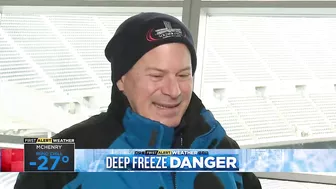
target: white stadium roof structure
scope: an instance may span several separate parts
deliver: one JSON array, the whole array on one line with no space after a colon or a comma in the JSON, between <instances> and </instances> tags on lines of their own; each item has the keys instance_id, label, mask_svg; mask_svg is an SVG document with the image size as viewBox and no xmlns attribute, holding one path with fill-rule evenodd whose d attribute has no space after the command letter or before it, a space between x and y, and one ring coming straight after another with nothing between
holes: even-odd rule
<instances>
[{"instance_id":1,"label":"white stadium roof structure","mask_svg":"<svg viewBox=\"0 0 336 189\"><path fill-rule=\"evenodd\" d=\"M332 15L327 16L327 8L322 16L311 10L315 15L306 15L302 9L299 17L293 12L285 16L279 14L270 16L272 12L276 12L281 9L263 9L263 13L251 15L239 9L214 9L226 3L221 1L196 3L193 6L203 6L200 23L195 25L195 7L186 12L178 7L183 5L181 1L134 1L132 6L141 6L130 11L130 2L104 1L104 7L92 8L103 1L58 1L52 4L59 7L33 7L1 6L10 5L10 1L0 1L0 147L22 147L23 136L50 136L72 125L93 115L106 110L110 100L110 65L104 57L104 47L119 24L135 12L150 10L147 6L158 6L157 10L167 11L187 23L193 33L197 35L199 60L197 74L195 78L195 90L232 138L236 139L242 148L253 148L272 147L306 143L336 141L336 36L336 16ZM313 189L320 188L327 189L336 188L334 179L336 175L324 174L265 174L258 174L265 189ZM16 173L0 173L0 188L12 188ZM32 0L28 2L20 0L12 1L13 5L47 5L46 1ZM83 3L91 8L77 8L75 3ZM327 3L329 7L336 8L336 4ZM164 5L175 7L170 9L163 9ZM273 6L287 7L281 3ZM242 1L230 6L239 6ZM251 6L261 5L250 2ZM267 5L273 2L262 2Z\"/></svg>"}]
</instances>

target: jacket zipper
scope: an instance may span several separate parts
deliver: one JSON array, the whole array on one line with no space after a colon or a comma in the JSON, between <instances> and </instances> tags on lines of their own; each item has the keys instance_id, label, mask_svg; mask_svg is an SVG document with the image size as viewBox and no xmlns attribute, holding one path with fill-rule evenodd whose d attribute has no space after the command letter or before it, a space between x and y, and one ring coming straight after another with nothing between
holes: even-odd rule
<instances>
[{"instance_id":1,"label":"jacket zipper","mask_svg":"<svg viewBox=\"0 0 336 189\"><path fill-rule=\"evenodd\" d=\"M177 189L176 180L176 172L173 172L172 175L173 179L173 183L174 189Z\"/></svg>"},{"instance_id":2,"label":"jacket zipper","mask_svg":"<svg viewBox=\"0 0 336 189\"><path fill-rule=\"evenodd\" d=\"M175 144L174 146L175 142L174 143L172 147L175 148L173 147L182 148L183 146L183 136L182 131L179 136L180 140L179 144L177 145L179 146L175 146ZM173 185L174 189L177 189L176 174L176 172L172 172ZM197 140L197 139L210 134L211 133L216 129L216 125L215 127L211 128L210 131L209 131L206 133L202 135L197 137L195 140Z\"/></svg>"},{"instance_id":3,"label":"jacket zipper","mask_svg":"<svg viewBox=\"0 0 336 189\"><path fill-rule=\"evenodd\" d=\"M177 189L176 176L176 172L172 172L173 184L174 189ZM180 140L178 148L184 147L183 146L183 139L182 132L179 137L180 137Z\"/></svg>"}]
</instances>

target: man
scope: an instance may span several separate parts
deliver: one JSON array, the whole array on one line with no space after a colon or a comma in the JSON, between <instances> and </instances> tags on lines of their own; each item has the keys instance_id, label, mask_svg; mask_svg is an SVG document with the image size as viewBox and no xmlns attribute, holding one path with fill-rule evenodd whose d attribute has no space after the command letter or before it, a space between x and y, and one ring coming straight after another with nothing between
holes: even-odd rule
<instances>
[{"instance_id":1,"label":"man","mask_svg":"<svg viewBox=\"0 0 336 189\"><path fill-rule=\"evenodd\" d=\"M223 128L215 119L210 111L206 110L201 101L192 91L194 74L196 69L196 55L191 35L187 28L177 19L168 15L157 13L142 13L128 19L122 23L105 49L105 54L112 66L112 79L113 85L111 101L107 112L94 116L59 133L54 137L61 138L76 138L76 149L100 149L104 148L119 149L159 149L180 148L203 149L225 149L240 148L236 142L227 136ZM172 189L183 188L190 189L194 188L211 189L257 189L261 188L259 181L253 173L188 173L184 172L170 173L127 173L114 172L110 173L89 173L21 174L18 178L15 189L43 189L47 188L82 189L103 189L107 188L126 189Z\"/></svg>"}]
</instances>

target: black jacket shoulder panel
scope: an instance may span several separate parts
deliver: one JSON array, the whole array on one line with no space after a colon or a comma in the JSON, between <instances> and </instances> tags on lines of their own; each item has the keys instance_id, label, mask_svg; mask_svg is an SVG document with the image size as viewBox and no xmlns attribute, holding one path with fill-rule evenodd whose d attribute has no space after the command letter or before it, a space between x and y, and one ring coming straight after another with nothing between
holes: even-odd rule
<instances>
[{"instance_id":1,"label":"black jacket shoulder panel","mask_svg":"<svg viewBox=\"0 0 336 189\"><path fill-rule=\"evenodd\" d=\"M227 135L220 141L220 142L217 148L220 149L240 149L240 148L237 142Z\"/></svg>"},{"instance_id":2,"label":"black jacket shoulder panel","mask_svg":"<svg viewBox=\"0 0 336 189\"><path fill-rule=\"evenodd\" d=\"M67 182L68 184L71 180L75 179L78 173L19 173L15 184L14 189L62 189Z\"/></svg>"},{"instance_id":3,"label":"black jacket shoulder panel","mask_svg":"<svg viewBox=\"0 0 336 189\"><path fill-rule=\"evenodd\" d=\"M88 119L74 125L62 131L54 136L53 138L75 138L76 149L97 149L108 148L112 144L114 140L120 136L124 132L123 128L120 123L115 120L106 113L101 113L101 114L93 116Z\"/></svg>"},{"instance_id":4,"label":"black jacket shoulder panel","mask_svg":"<svg viewBox=\"0 0 336 189\"><path fill-rule=\"evenodd\" d=\"M261 184L259 180L254 173L246 172L244 173L238 173L243 176L242 177L243 181L244 189L260 189L262 188ZM240 148L237 142L230 137L226 135L219 144L217 148L220 149L240 149Z\"/></svg>"}]
</instances>

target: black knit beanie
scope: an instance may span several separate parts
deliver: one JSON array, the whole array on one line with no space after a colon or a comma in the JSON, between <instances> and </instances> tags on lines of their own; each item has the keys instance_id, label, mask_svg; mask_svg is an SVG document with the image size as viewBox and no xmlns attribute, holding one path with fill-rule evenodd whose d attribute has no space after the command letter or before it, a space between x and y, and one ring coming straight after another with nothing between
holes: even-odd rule
<instances>
[{"instance_id":1,"label":"black knit beanie","mask_svg":"<svg viewBox=\"0 0 336 189\"><path fill-rule=\"evenodd\" d=\"M170 43L182 43L186 45L190 51L192 64L192 74L194 75L196 68L197 58L191 33L181 21L174 17L166 14L151 12L148 13L141 13L131 17L125 21L119 26L114 35L107 45L105 52L106 57L111 64L112 74L112 83L115 84L122 76L128 72L143 55L154 48L160 45Z\"/></svg>"}]
</instances>

